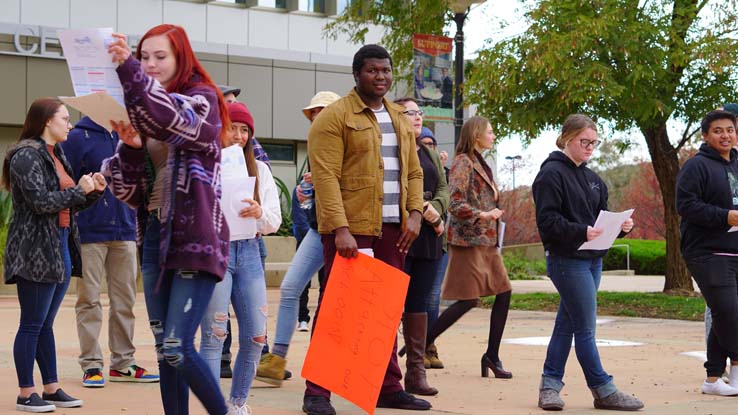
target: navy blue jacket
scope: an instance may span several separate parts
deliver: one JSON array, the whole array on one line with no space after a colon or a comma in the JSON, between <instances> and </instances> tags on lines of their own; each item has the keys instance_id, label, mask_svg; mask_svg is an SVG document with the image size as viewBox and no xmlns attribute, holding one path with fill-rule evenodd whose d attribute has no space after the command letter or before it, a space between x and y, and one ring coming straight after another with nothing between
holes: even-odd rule
<instances>
[{"instance_id":1,"label":"navy blue jacket","mask_svg":"<svg viewBox=\"0 0 738 415\"><path fill-rule=\"evenodd\" d=\"M676 206L681 219L680 229L681 233L681 251L685 261L702 256L723 253L738 254L738 232L727 232L730 227L727 221L728 211L738 209L738 152L733 149L730 153L730 161L724 160L717 151L705 143L700 148L698 153L684 164L677 177L676 188Z\"/></svg>"},{"instance_id":2,"label":"navy blue jacket","mask_svg":"<svg viewBox=\"0 0 738 415\"><path fill-rule=\"evenodd\" d=\"M553 151L543 163L539 172L533 183L532 188L536 212L536 220L540 236L546 251L559 256L583 259L602 257L608 250L577 250L587 239L587 227L593 226L601 210L607 210L608 190L603 180L583 163L578 166L561 151Z\"/></svg>"},{"instance_id":3,"label":"navy blue jacket","mask_svg":"<svg viewBox=\"0 0 738 415\"><path fill-rule=\"evenodd\" d=\"M102 198L94 205L88 209L77 213L77 222L82 243L88 243L118 241L136 241L136 218L135 211L119 200L106 188ZM74 129L69 133L67 141L61 144L65 154L72 168L73 176L76 183L82 175L92 172L99 172L103 160L114 155L118 142L117 134L111 134L105 129L94 122L88 117L84 117L76 124Z\"/></svg>"}]
</instances>

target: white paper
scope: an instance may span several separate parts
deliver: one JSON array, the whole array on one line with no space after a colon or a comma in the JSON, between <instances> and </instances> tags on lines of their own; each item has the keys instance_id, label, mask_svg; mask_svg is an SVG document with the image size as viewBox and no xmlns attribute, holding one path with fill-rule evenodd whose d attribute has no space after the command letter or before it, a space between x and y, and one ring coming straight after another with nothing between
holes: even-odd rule
<instances>
[{"instance_id":1,"label":"white paper","mask_svg":"<svg viewBox=\"0 0 738 415\"><path fill-rule=\"evenodd\" d=\"M738 231L738 226L733 226L726 232L731 233L729 232L734 232Z\"/></svg>"},{"instance_id":2,"label":"white paper","mask_svg":"<svg viewBox=\"0 0 738 415\"><path fill-rule=\"evenodd\" d=\"M99 125L112 132L112 127L110 121L130 123L126 109L105 92L99 92L97 93L75 97L59 97L63 102L68 105L88 116Z\"/></svg>"},{"instance_id":3,"label":"white paper","mask_svg":"<svg viewBox=\"0 0 738 415\"><path fill-rule=\"evenodd\" d=\"M83 29L57 30L58 35L69 70L74 90L76 96L81 96L99 92L106 92L123 107L124 105L123 90L116 71L117 64L113 62L108 52L108 47L112 39L113 28L98 28L96 29Z\"/></svg>"},{"instance_id":4,"label":"white paper","mask_svg":"<svg viewBox=\"0 0 738 415\"><path fill-rule=\"evenodd\" d=\"M366 255L372 257L374 257L373 253L373 249L369 248L361 248L357 250L359 251L358 252Z\"/></svg>"},{"instance_id":5,"label":"white paper","mask_svg":"<svg viewBox=\"0 0 738 415\"><path fill-rule=\"evenodd\" d=\"M600 212L593 228L603 229L602 234L596 238L581 245L578 250L600 250L609 249L621 231L622 224L633 215L634 209L630 209L622 212L618 212L600 211Z\"/></svg>"},{"instance_id":6,"label":"white paper","mask_svg":"<svg viewBox=\"0 0 738 415\"><path fill-rule=\"evenodd\" d=\"M221 154L221 177L248 177L248 172L243 151L243 148L236 144L222 149Z\"/></svg>"},{"instance_id":7,"label":"white paper","mask_svg":"<svg viewBox=\"0 0 738 415\"><path fill-rule=\"evenodd\" d=\"M501 253L502 251L505 233L506 225L507 224L503 221L499 221L498 233L497 237L498 241L498 253Z\"/></svg>"},{"instance_id":8,"label":"white paper","mask_svg":"<svg viewBox=\"0 0 738 415\"><path fill-rule=\"evenodd\" d=\"M238 145L234 145L221 150L221 183L222 189L221 204L229 227L232 240L254 238L257 232L256 218L243 218L239 216L239 211L250 205L242 200L247 198L253 199L255 183L255 177L249 177L242 148Z\"/></svg>"}]
</instances>

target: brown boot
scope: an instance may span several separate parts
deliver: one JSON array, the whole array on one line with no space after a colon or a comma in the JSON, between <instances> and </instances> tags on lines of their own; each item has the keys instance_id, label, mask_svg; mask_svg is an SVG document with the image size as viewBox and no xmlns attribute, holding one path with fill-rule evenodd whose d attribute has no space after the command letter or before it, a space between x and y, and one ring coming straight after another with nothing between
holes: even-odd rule
<instances>
[{"instance_id":1,"label":"brown boot","mask_svg":"<svg viewBox=\"0 0 738 415\"><path fill-rule=\"evenodd\" d=\"M428 396L436 395L439 391L435 388L431 387L427 384L425 366L424 368L423 359L425 352L425 344L427 328L427 313L404 313L403 318L403 332L406 348L407 355L406 359L405 390L409 393Z\"/></svg>"},{"instance_id":2,"label":"brown boot","mask_svg":"<svg viewBox=\"0 0 738 415\"><path fill-rule=\"evenodd\" d=\"M426 366L426 368L439 369L443 369L444 365L438 356L438 352L435 344L431 344L426 348L425 355L426 359L428 359L429 365Z\"/></svg>"}]
</instances>

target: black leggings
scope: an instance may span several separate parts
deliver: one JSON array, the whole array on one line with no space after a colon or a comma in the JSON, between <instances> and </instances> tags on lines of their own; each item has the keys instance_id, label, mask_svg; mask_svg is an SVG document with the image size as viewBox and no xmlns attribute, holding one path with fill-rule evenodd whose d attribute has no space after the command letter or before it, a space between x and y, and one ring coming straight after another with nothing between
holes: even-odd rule
<instances>
[{"instance_id":1,"label":"black leggings","mask_svg":"<svg viewBox=\"0 0 738 415\"><path fill-rule=\"evenodd\" d=\"M707 340L707 360L704 365L706 369L708 377L719 377L724 373L726 358L730 358L733 362L738 362L738 257L715 255L710 255L687 261L688 268L697 283L704 298L711 310L713 321L712 327Z\"/></svg>"},{"instance_id":2,"label":"black leggings","mask_svg":"<svg viewBox=\"0 0 738 415\"><path fill-rule=\"evenodd\" d=\"M511 296L511 291L507 291L496 295L494 303L490 313L490 322L487 349L485 353L490 360L494 362L499 361L499 349L507 318ZM451 305L441 314L431 330L431 334L427 338L426 344L430 345L445 331L465 314L479 303L477 298L470 300L460 300Z\"/></svg>"}]
</instances>

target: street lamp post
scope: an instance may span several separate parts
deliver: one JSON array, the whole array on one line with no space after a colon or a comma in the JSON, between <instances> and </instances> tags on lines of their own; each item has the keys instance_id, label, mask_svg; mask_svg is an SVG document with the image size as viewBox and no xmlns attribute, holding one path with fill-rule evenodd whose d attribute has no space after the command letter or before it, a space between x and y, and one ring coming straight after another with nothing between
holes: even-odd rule
<instances>
[{"instance_id":1,"label":"street lamp post","mask_svg":"<svg viewBox=\"0 0 738 415\"><path fill-rule=\"evenodd\" d=\"M449 2L451 9L454 13L454 19L457 29L454 39L455 43L455 93L454 106L455 110L454 115L454 143L457 144L459 140L462 125L464 120L463 109L462 86L464 78L464 41L463 26L468 14L469 9L472 4L483 3L484 0L458 0Z\"/></svg>"},{"instance_id":2,"label":"street lamp post","mask_svg":"<svg viewBox=\"0 0 738 415\"><path fill-rule=\"evenodd\" d=\"M512 188L514 191L515 187L515 171L516 167L515 162L516 160L520 160L523 158L519 155L514 155L516 156L506 156L505 158L506 160L510 160L512 163Z\"/></svg>"}]
</instances>

